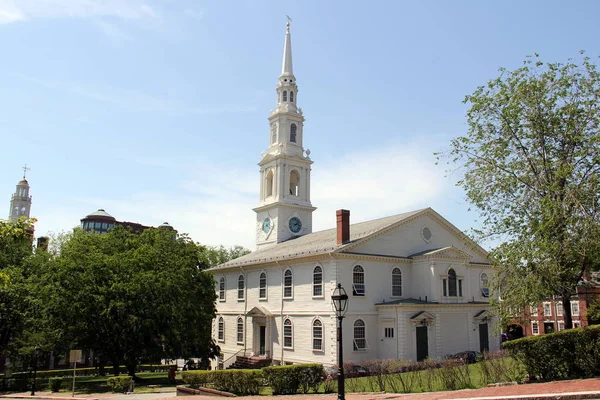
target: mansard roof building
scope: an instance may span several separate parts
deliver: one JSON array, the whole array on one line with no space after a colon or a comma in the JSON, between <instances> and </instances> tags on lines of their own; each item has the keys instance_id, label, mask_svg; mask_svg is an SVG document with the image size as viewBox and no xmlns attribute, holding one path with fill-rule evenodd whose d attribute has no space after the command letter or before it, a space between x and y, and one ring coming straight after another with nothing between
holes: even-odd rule
<instances>
[{"instance_id":1,"label":"mansard roof building","mask_svg":"<svg viewBox=\"0 0 600 400\"><path fill-rule=\"evenodd\" d=\"M347 289L349 298L343 333L344 358L357 364L375 358L391 358L416 361L431 358L440 359L447 355L467 350L499 349L501 337L492 330L488 285L494 272L486 251L433 209L426 208L370 221L351 224L349 210L337 210L335 228L312 233L312 212L316 209L311 202L310 180L311 164L310 151L304 149L304 116L298 105L298 86L293 72L290 27L288 23L285 35L282 71L276 86L277 106L269 115L269 144L260 161L260 185L255 227L257 251L212 268L217 296L217 313L213 326L213 336L224 354L214 367L227 368L240 357L251 357L259 365L315 362L330 366L337 363L336 317L331 304L331 296L338 283Z\"/></svg>"}]
</instances>

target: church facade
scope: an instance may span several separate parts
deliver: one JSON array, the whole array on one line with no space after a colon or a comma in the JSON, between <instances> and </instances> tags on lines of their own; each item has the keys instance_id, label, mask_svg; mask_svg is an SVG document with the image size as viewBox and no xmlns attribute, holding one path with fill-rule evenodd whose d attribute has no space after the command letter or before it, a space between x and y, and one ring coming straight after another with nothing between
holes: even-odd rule
<instances>
[{"instance_id":1,"label":"church facade","mask_svg":"<svg viewBox=\"0 0 600 400\"><path fill-rule=\"evenodd\" d=\"M331 303L331 295L339 282L349 294L348 310L343 321L344 360L359 364L366 360L384 358L418 361L427 358L440 359L447 355L467 350L497 350L500 345L499 333L494 333L489 301L489 282L494 272L485 250L430 207L375 220L351 224L349 210L337 210L335 228L312 233L312 213L315 209L310 201L310 151L304 149L304 116L298 105L298 88L293 71L289 23L285 35L282 72L276 87L277 105L270 115L269 146L259 162L260 170L259 204L255 209L257 251L210 269L214 274L217 297L217 314L213 324L213 335L223 354L213 367L227 368L239 357L252 357L276 364L317 362L326 365L337 363L336 318Z\"/></svg>"}]
</instances>

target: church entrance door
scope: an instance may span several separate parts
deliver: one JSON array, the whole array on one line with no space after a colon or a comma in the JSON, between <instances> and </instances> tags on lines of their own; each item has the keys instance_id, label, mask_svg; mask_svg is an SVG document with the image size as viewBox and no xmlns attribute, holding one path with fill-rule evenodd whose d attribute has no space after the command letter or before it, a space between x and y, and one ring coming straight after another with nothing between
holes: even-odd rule
<instances>
[{"instance_id":1,"label":"church entrance door","mask_svg":"<svg viewBox=\"0 0 600 400\"><path fill-rule=\"evenodd\" d=\"M486 323L482 323L484 324L479 324L479 332L480 348L480 352L488 351L489 349L489 341L488 328L488 324Z\"/></svg>"},{"instance_id":2,"label":"church entrance door","mask_svg":"<svg viewBox=\"0 0 600 400\"><path fill-rule=\"evenodd\" d=\"M417 361L421 361L428 357L428 326L417 326L416 329L416 333Z\"/></svg>"},{"instance_id":3,"label":"church entrance door","mask_svg":"<svg viewBox=\"0 0 600 400\"><path fill-rule=\"evenodd\" d=\"M260 324L259 329L259 355L262 356L266 355L266 326Z\"/></svg>"}]
</instances>

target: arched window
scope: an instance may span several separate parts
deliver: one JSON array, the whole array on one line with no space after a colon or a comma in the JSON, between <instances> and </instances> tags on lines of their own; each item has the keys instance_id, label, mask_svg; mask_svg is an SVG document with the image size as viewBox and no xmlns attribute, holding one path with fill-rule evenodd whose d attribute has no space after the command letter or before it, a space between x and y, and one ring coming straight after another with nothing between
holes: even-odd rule
<instances>
[{"instance_id":1,"label":"arched window","mask_svg":"<svg viewBox=\"0 0 600 400\"><path fill-rule=\"evenodd\" d=\"M293 104L294 100L294 92L292 91L290 91L290 102L292 102Z\"/></svg>"},{"instance_id":2,"label":"arched window","mask_svg":"<svg viewBox=\"0 0 600 400\"><path fill-rule=\"evenodd\" d=\"M237 321L237 343L239 344L243 344L244 340L244 323L243 318L239 317Z\"/></svg>"},{"instance_id":3,"label":"arched window","mask_svg":"<svg viewBox=\"0 0 600 400\"><path fill-rule=\"evenodd\" d=\"M223 317L219 317L218 322L218 340L220 341L224 341L224 321Z\"/></svg>"},{"instance_id":4,"label":"arched window","mask_svg":"<svg viewBox=\"0 0 600 400\"><path fill-rule=\"evenodd\" d=\"M365 281L364 270L362 266L358 265L353 268L353 296L365 296Z\"/></svg>"},{"instance_id":5,"label":"arched window","mask_svg":"<svg viewBox=\"0 0 600 400\"><path fill-rule=\"evenodd\" d=\"M295 124L291 124L290 129L290 142L295 143L296 143L297 129L297 125Z\"/></svg>"},{"instance_id":6,"label":"arched window","mask_svg":"<svg viewBox=\"0 0 600 400\"><path fill-rule=\"evenodd\" d=\"M219 300L221 301L225 301L225 277L221 277L219 283Z\"/></svg>"},{"instance_id":7,"label":"arched window","mask_svg":"<svg viewBox=\"0 0 600 400\"><path fill-rule=\"evenodd\" d=\"M313 350L318 351L322 351L324 350L323 345L323 325L321 321L317 319L313 321L312 331L313 341Z\"/></svg>"},{"instance_id":8,"label":"arched window","mask_svg":"<svg viewBox=\"0 0 600 400\"><path fill-rule=\"evenodd\" d=\"M243 275L239 275L238 282L238 299L244 299L245 280Z\"/></svg>"},{"instance_id":9,"label":"arched window","mask_svg":"<svg viewBox=\"0 0 600 400\"><path fill-rule=\"evenodd\" d=\"M480 274L480 285L481 293L482 297L489 297L490 292L489 289L488 275L484 272Z\"/></svg>"},{"instance_id":10,"label":"arched window","mask_svg":"<svg viewBox=\"0 0 600 400\"><path fill-rule=\"evenodd\" d=\"M356 351L362 351L367 349L366 336L366 329L364 321L359 319L354 322L353 343L353 349Z\"/></svg>"},{"instance_id":11,"label":"arched window","mask_svg":"<svg viewBox=\"0 0 600 400\"><path fill-rule=\"evenodd\" d=\"M287 102L287 91L284 90L283 93L283 102Z\"/></svg>"},{"instance_id":12,"label":"arched window","mask_svg":"<svg viewBox=\"0 0 600 400\"><path fill-rule=\"evenodd\" d=\"M292 298L293 296L293 275L292 271L289 269L285 271L284 276L284 293L283 297L286 298Z\"/></svg>"},{"instance_id":13,"label":"arched window","mask_svg":"<svg viewBox=\"0 0 600 400\"><path fill-rule=\"evenodd\" d=\"M273 188L274 180L273 178L274 174L272 169L270 169L267 173L265 184L266 188L266 196L268 197L273 195Z\"/></svg>"},{"instance_id":14,"label":"arched window","mask_svg":"<svg viewBox=\"0 0 600 400\"><path fill-rule=\"evenodd\" d=\"M266 299L267 297L267 277L265 272L260 273L259 282L259 298L262 299Z\"/></svg>"},{"instance_id":15,"label":"arched window","mask_svg":"<svg viewBox=\"0 0 600 400\"><path fill-rule=\"evenodd\" d=\"M456 273L453 268L448 271L448 296L453 297L457 297L457 280Z\"/></svg>"},{"instance_id":16,"label":"arched window","mask_svg":"<svg viewBox=\"0 0 600 400\"><path fill-rule=\"evenodd\" d=\"M395 297L401 297L402 295L402 274L400 269L395 267L392 271L392 296Z\"/></svg>"},{"instance_id":17,"label":"arched window","mask_svg":"<svg viewBox=\"0 0 600 400\"><path fill-rule=\"evenodd\" d=\"M284 348L293 348L293 326L291 320L288 318L284 320L283 335L284 342L283 345Z\"/></svg>"},{"instance_id":18,"label":"arched window","mask_svg":"<svg viewBox=\"0 0 600 400\"><path fill-rule=\"evenodd\" d=\"M323 274L322 269L320 266L316 266L313 271L313 296L319 296L317 297L323 296Z\"/></svg>"},{"instance_id":19,"label":"arched window","mask_svg":"<svg viewBox=\"0 0 600 400\"><path fill-rule=\"evenodd\" d=\"M299 174L296 170L292 170L290 174L290 187L289 191L290 195L297 196L299 195L299 184L300 178Z\"/></svg>"}]
</instances>

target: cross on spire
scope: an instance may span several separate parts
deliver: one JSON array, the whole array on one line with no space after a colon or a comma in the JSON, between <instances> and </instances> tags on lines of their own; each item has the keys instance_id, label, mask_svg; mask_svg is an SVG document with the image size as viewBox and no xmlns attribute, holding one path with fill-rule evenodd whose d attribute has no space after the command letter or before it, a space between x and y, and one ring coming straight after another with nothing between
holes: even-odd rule
<instances>
[{"instance_id":1,"label":"cross on spire","mask_svg":"<svg viewBox=\"0 0 600 400\"><path fill-rule=\"evenodd\" d=\"M28 171L32 169L26 166L28 165L26 163L22 168L24 172L23 175L23 179L27 178L26 177L27 170Z\"/></svg>"}]
</instances>

